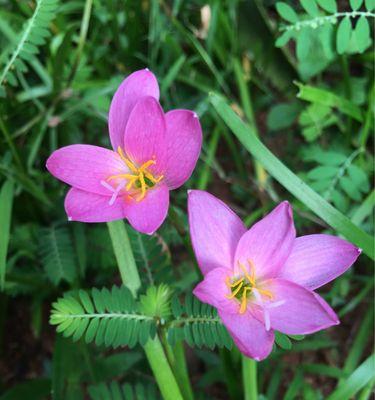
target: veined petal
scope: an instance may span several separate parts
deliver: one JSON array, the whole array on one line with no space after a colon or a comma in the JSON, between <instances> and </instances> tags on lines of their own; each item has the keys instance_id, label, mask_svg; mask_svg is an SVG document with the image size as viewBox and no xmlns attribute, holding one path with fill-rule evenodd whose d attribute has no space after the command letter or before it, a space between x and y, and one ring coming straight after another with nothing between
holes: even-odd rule
<instances>
[{"instance_id":1,"label":"veined petal","mask_svg":"<svg viewBox=\"0 0 375 400\"><path fill-rule=\"evenodd\" d=\"M163 185L158 184L157 186L148 190L145 198L138 202L136 200L128 198L126 201L126 216L133 228L142 233L151 235L159 228L164 221L167 215L169 204L169 191L166 185L162 184Z\"/></svg>"},{"instance_id":2,"label":"veined petal","mask_svg":"<svg viewBox=\"0 0 375 400\"><path fill-rule=\"evenodd\" d=\"M273 297L272 301L276 303L280 302L280 306L268 308L271 328L287 334L308 334L316 332L338 324L339 320L334 312L324 300L317 294L293 282L282 279L271 279L263 283L262 288L272 293Z\"/></svg>"},{"instance_id":3,"label":"veined petal","mask_svg":"<svg viewBox=\"0 0 375 400\"><path fill-rule=\"evenodd\" d=\"M202 141L202 132L198 117L194 112L187 110L173 110L165 114L166 128L167 155L165 173L166 183L170 189L174 189L180 186L190 177L199 157Z\"/></svg>"},{"instance_id":4,"label":"veined petal","mask_svg":"<svg viewBox=\"0 0 375 400\"><path fill-rule=\"evenodd\" d=\"M127 168L121 160L118 154L110 150L97 146L76 144L64 147L53 152L46 162L46 167L51 174L60 180L78 189L93 193L100 194L104 196L111 196L111 192L101 184L101 181L105 181L109 176L120 173L126 173Z\"/></svg>"},{"instance_id":5,"label":"veined petal","mask_svg":"<svg viewBox=\"0 0 375 400\"><path fill-rule=\"evenodd\" d=\"M102 222L107 222L125 218L124 202L121 198L117 198L113 205L109 205L109 199L108 197L80 190L72 187L68 192L65 199L65 209L69 220L89 223Z\"/></svg>"},{"instance_id":6,"label":"veined petal","mask_svg":"<svg viewBox=\"0 0 375 400\"><path fill-rule=\"evenodd\" d=\"M217 268L210 271L204 276L204 280L197 285L193 291L193 294L201 301L211 305L218 309L231 313L238 313L238 309L239 307L233 299L228 299L227 295L231 295L231 291L226 284L226 280L231 277L232 270L224 268Z\"/></svg>"},{"instance_id":7,"label":"veined petal","mask_svg":"<svg viewBox=\"0 0 375 400\"><path fill-rule=\"evenodd\" d=\"M324 234L314 234L296 238L290 255L280 272L279 277L299 284L310 289L315 289L329 282L344 273L356 260L362 251L350 243L338 237Z\"/></svg>"},{"instance_id":8,"label":"veined petal","mask_svg":"<svg viewBox=\"0 0 375 400\"><path fill-rule=\"evenodd\" d=\"M144 97L139 100L131 111L125 131L124 146L128 157L134 162L140 165L152 159L155 159L155 165L151 165L148 169L154 173L159 174L164 174L165 168L165 161L167 152L166 141L166 127L163 110L157 100L152 97Z\"/></svg>"},{"instance_id":9,"label":"veined petal","mask_svg":"<svg viewBox=\"0 0 375 400\"><path fill-rule=\"evenodd\" d=\"M234 266L236 273L242 273L238 265L238 260L243 265L248 266L250 259L255 269L255 275L257 279L263 279L277 276L278 272L287 259L291 251L294 241L296 235L291 208L288 202L284 201L275 208L275 209L254 225L242 236L238 244L235 254L235 262Z\"/></svg>"},{"instance_id":10,"label":"veined petal","mask_svg":"<svg viewBox=\"0 0 375 400\"><path fill-rule=\"evenodd\" d=\"M113 149L117 151L118 147L124 147L124 137L126 125L130 114L133 108L139 99L145 96L149 96L153 97L157 100L159 100L159 89L157 81L154 75L151 71L144 69L135 72L131 74L123 81L114 94L109 111L109 126L110 138Z\"/></svg>"},{"instance_id":11,"label":"veined petal","mask_svg":"<svg viewBox=\"0 0 375 400\"><path fill-rule=\"evenodd\" d=\"M194 250L198 263L203 274L207 274L210 270L221 267L226 268L232 268L234 255L237 244L241 236L245 233L246 229L239 217L227 206L220 200L205 191L193 190L188 192L188 207L190 234Z\"/></svg>"},{"instance_id":12,"label":"veined petal","mask_svg":"<svg viewBox=\"0 0 375 400\"><path fill-rule=\"evenodd\" d=\"M254 359L260 361L264 359L271 353L274 341L274 331L266 331L263 323L253 317L250 311L243 314L234 314L219 310L219 315L232 337L236 345L242 353L246 356Z\"/></svg>"}]
</instances>

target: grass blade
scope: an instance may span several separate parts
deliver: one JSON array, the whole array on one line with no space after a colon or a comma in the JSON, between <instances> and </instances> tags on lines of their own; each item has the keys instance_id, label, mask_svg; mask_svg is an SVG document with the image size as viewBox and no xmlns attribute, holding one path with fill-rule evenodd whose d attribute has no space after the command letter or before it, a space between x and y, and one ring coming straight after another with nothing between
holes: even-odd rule
<instances>
[{"instance_id":1,"label":"grass blade","mask_svg":"<svg viewBox=\"0 0 375 400\"><path fill-rule=\"evenodd\" d=\"M5 281L7 252L9 240L11 220L13 197L13 182L7 180L3 185L0 192L0 284L1 290L3 290Z\"/></svg>"},{"instance_id":2,"label":"grass blade","mask_svg":"<svg viewBox=\"0 0 375 400\"><path fill-rule=\"evenodd\" d=\"M212 93L210 100L212 104L220 116L244 146L275 179L323 220L334 229L363 250L364 253L374 260L374 251L373 242L372 237L355 225L350 220L331 205L299 178L268 150L258 138L252 129L247 126L235 113L222 97Z\"/></svg>"}]
</instances>

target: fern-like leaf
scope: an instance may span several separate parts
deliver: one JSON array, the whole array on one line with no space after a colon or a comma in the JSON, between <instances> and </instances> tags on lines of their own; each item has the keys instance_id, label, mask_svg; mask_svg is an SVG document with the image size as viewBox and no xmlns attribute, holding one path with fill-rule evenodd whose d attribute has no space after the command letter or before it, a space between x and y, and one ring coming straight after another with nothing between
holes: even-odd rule
<instances>
[{"instance_id":1,"label":"fern-like leaf","mask_svg":"<svg viewBox=\"0 0 375 400\"><path fill-rule=\"evenodd\" d=\"M109 384L103 383L103 382L98 384L89 386L88 390L91 400L158 400L161 398L157 390L156 386L152 384L138 383L134 385L130 385L128 382L122 385L115 381L113 381Z\"/></svg>"},{"instance_id":2,"label":"fern-like leaf","mask_svg":"<svg viewBox=\"0 0 375 400\"><path fill-rule=\"evenodd\" d=\"M369 19L375 17L371 7L363 6L363 1L359 0L350 0L350 4L352 11L339 12L337 9L337 4L336 0L300 0L301 7L306 13L299 14L290 6L283 2L277 2L276 7L277 11L280 16L286 23L282 24L280 30L283 32L276 42L276 46L281 47L287 44L290 39L296 40L297 58L301 61L309 57L311 53L310 48L315 40L320 44L327 59L331 59L332 56L330 48L334 33L332 26L337 25L336 34L336 49L338 54L349 53L361 53L371 46L372 40ZM359 19L354 30L352 22Z\"/></svg>"},{"instance_id":3,"label":"fern-like leaf","mask_svg":"<svg viewBox=\"0 0 375 400\"><path fill-rule=\"evenodd\" d=\"M7 82L13 86L17 86L18 83L14 71L24 72L28 71L27 62L31 60L34 55L38 53L38 46L44 44L46 39L50 34L48 27L52 19L56 16L56 12L59 4L59 0L37 0L33 15L26 22L22 31L15 40L15 47L10 50L7 57L6 56L7 61L0 76L0 86Z\"/></svg>"},{"instance_id":4,"label":"fern-like leaf","mask_svg":"<svg viewBox=\"0 0 375 400\"><path fill-rule=\"evenodd\" d=\"M195 346L200 347L205 346L212 349L216 346L231 349L233 343L231 338L221 321L217 313L216 309L204 303L202 303L195 297L190 294L186 296L184 305L183 307L177 297L172 298L172 310L175 320L168 324L168 340L172 346L179 340L185 340L191 347Z\"/></svg>"},{"instance_id":5,"label":"fern-like leaf","mask_svg":"<svg viewBox=\"0 0 375 400\"><path fill-rule=\"evenodd\" d=\"M74 251L70 235L68 229L64 227L52 227L41 229L39 241L39 250L44 268L50 280L55 284L59 284L61 280L72 282L76 276L76 262L74 255Z\"/></svg>"},{"instance_id":6,"label":"fern-like leaf","mask_svg":"<svg viewBox=\"0 0 375 400\"><path fill-rule=\"evenodd\" d=\"M130 291L124 286L119 287L113 286L111 291L105 288L100 290L93 288L90 293L80 290L77 297L70 294L65 296L54 303L50 319L50 323L57 326L57 331L64 334L65 337L72 337L75 342L83 336L87 343L95 341L96 346L103 345L115 348L126 345L132 348L138 343L144 345L150 336L154 338L156 331L156 323L153 317L142 314L139 310Z\"/></svg>"},{"instance_id":7,"label":"fern-like leaf","mask_svg":"<svg viewBox=\"0 0 375 400\"><path fill-rule=\"evenodd\" d=\"M167 246L160 236L156 235L149 236L143 235L133 229L129 229L128 232L137 265L141 275L143 282L152 285L159 283L166 282L168 283L173 282L173 274L170 262L170 254Z\"/></svg>"}]
</instances>

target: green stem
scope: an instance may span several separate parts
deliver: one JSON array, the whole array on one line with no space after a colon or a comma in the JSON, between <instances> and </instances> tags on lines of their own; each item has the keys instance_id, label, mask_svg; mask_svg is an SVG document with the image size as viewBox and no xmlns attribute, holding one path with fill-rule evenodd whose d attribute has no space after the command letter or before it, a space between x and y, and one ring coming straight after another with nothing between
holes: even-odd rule
<instances>
[{"instance_id":1,"label":"green stem","mask_svg":"<svg viewBox=\"0 0 375 400\"><path fill-rule=\"evenodd\" d=\"M157 335L153 340L149 339L144 348L149 363L157 382L162 395L165 400L184 400L182 396L177 383L167 359L161 343Z\"/></svg>"},{"instance_id":2,"label":"green stem","mask_svg":"<svg viewBox=\"0 0 375 400\"><path fill-rule=\"evenodd\" d=\"M107 223L113 247L120 273L123 282L130 290L135 297L141 285L141 282L129 239L124 221L120 220Z\"/></svg>"},{"instance_id":3,"label":"green stem","mask_svg":"<svg viewBox=\"0 0 375 400\"><path fill-rule=\"evenodd\" d=\"M107 223L114 250L123 284L127 286L135 296L141 284L137 268L124 221L120 220ZM149 339L144 346L145 353L161 393L165 400L184 400L182 396L174 375L169 364L158 335L153 339Z\"/></svg>"},{"instance_id":4,"label":"green stem","mask_svg":"<svg viewBox=\"0 0 375 400\"><path fill-rule=\"evenodd\" d=\"M244 400L258 400L257 381L257 362L254 360L246 357L242 355L242 373L244 393Z\"/></svg>"},{"instance_id":5,"label":"green stem","mask_svg":"<svg viewBox=\"0 0 375 400\"><path fill-rule=\"evenodd\" d=\"M84 12L82 20L80 29L80 33L77 50L76 56L73 65L72 69L68 78L67 85L65 86L69 87L73 81L78 68L81 57L86 40L89 25L91 14L93 0L86 0L85 5Z\"/></svg>"},{"instance_id":6,"label":"green stem","mask_svg":"<svg viewBox=\"0 0 375 400\"><path fill-rule=\"evenodd\" d=\"M169 363L173 371L179 385L181 392L185 400L193 400L194 398L192 389L189 378L183 346L182 342L177 342L173 349L168 343L166 335L166 330L162 328L161 335L161 340Z\"/></svg>"},{"instance_id":7,"label":"green stem","mask_svg":"<svg viewBox=\"0 0 375 400\"><path fill-rule=\"evenodd\" d=\"M259 132L256 123L251 97L248 89L247 84L244 78L244 73L240 62L236 59L234 62L234 70L239 91L242 107L250 126L252 127L256 135L259 136ZM261 191L264 191L265 189L267 179L267 175L264 169L259 162L255 159L254 168L255 166L256 177Z\"/></svg>"}]
</instances>

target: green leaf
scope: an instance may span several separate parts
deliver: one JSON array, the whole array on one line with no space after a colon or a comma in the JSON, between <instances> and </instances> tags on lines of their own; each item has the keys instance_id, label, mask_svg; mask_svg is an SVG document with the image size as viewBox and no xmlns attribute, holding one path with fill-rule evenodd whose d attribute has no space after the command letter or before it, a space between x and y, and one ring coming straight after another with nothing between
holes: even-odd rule
<instances>
[{"instance_id":1,"label":"green leaf","mask_svg":"<svg viewBox=\"0 0 375 400\"><path fill-rule=\"evenodd\" d=\"M240 119L222 97L212 93L210 100L212 104L220 116L244 146L259 162L268 172L290 192L303 203L327 223L344 236L359 247L372 259L374 259L374 251L372 237L356 226L344 215L338 211L300 179L266 148L260 141L253 130Z\"/></svg>"},{"instance_id":2,"label":"green leaf","mask_svg":"<svg viewBox=\"0 0 375 400\"><path fill-rule=\"evenodd\" d=\"M324 10L330 13L336 13L337 11L337 5L336 0L316 0L319 6Z\"/></svg>"},{"instance_id":3,"label":"green leaf","mask_svg":"<svg viewBox=\"0 0 375 400\"><path fill-rule=\"evenodd\" d=\"M365 6L368 12L369 10L370 12L374 10L375 8L375 0L365 0Z\"/></svg>"},{"instance_id":4,"label":"green leaf","mask_svg":"<svg viewBox=\"0 0 375 400\"><path fill-rule=\"evenodd\" d=\"M315 103L321 104L327 106L337 108L341 112L350 116L355 119L359 122L363 122L363 115L360 107L346 99L331 92L327 90L313 87L311 86L302 84L297 82L296 85L298 86L299 90L297 97L301 99Z\"/></svg>"},{"instance_id":5,"label":"green leaf","mask_svg":"<svg viewBox=\"0 0 375 400\"><path fill-rule=\"evenodd\" d=\"M349 17L345 17L340 23L337 30L336 43L337 50L338 54L344 54L347 49L348 48L352 32L352 25Z\"/></svg>"},{"instance_id":6,"label":"green leaf","mask_svg":"<svg viewBox=\"0 0 375 400\"><path fill-rule=\"evenodd\" d=\"M349 197L355 201L361 201L361 197L360 193L356 187L354 186L352 182L348 177L344 176L339 181L339 183L341 187Z\"/></svg>"},{"instance_id":7,"label":"green leaf","mask_svg":"<svg viewBox=\"0 0 375 400\"><path fill-rule=\"evenodd\" d=\"M302 60L306 58L310 51L311 45L311 38L312 30L310 29L305 28L301 30L296 39L296 52L298 60Z\"/></svg>"},{"instance_id":8,"label":"green leaf","mask_svg":"<svg viewBox=\"0 0 375 400\"><path fill-rule=\"evenodd\" d=\"M275 331L275 341L278 346L285 350L290 350L292 347L292 343L290 339L286 335L281 333L282 332Z\"/></svg>"},{"instance_id":9,"label":"green leaf","mask_svg":"<svg viewBox=\"0 0 375 400\"><path fill-rule=\"evenodd\" d=\"M293 36L293 31L289 30L290 31L284 31L280 37L276 40L275 45L277 47L282 47L286 45Z\"/></svg>"},{"instance_id":10,"label":"green leaf","mask_svg":"<svg viewBox=\"0 0 375 400\"><path fill-rule=\"evenodd\" d=\"M295 103L280 103L272 107L267 117L267 125L270 130L274 131L287 128L291 126L295 120L298 114L300 107Z\"/></svg>"},{"instance_id":11,"label":"green leaf","mask_svg":"<svg viewBox=\"0 0 375 400\"><path fill-rule=\"evenodd\" d=\"M7 261L7 253L9 241L11 222L12 211L13 197L13 182L7 180L3 185L0 191L0 287L2 291L4 289Z\"/></svg>"},{"instance_id":12,"label":"green leaf","mask_svg":"<svg viewBox=\"0 0 375 400\"><path fill-rule=\"evenodd\" d=\"M17 81L11 70L20 66L23 71L27 69L25 63L16 63L16 61L22 58L26 61L31 62L38 50L37 46L45 42L41 39L50 35L50 33L47 29L51 20L55 17L58 8L59 2L54 0L38 0L32 15L26 22L22 31L19 33L14 41L14 47L8 55L8 59L0 76L0 86L4 84L7 80L10 85L15 86L17 85Z\"/></svg>"},{"instance_id":13,"label":"green leaf","mask_svg":"<svg viewBox=\"0 0 375 400\"><path fill-rule=\"evenodd\" d=\"M171 345L175 344L178 338L183 339L192 347L196 346L199 347L206 346L212 349L216 346L221 347L231 348L233 343L231 338L226 330L217 314L217 310L209 305L202 303L195 297L190 294L185 297L185 304L182 306L176 296L172 302L172 310L175 319L167 323L167 328L168 340Z\"/></svg>"},{"instance_id":14,"label":"green leaf","mask_svg":"<svg viewBox=\"0 0 375 400\"><path fill-rule=\"evenodd\" d=\"M353 11L354 11L358 10L361 6L363 2L363 0L350 0L350 5Z\"/></svg>"},{"instance_id":15,"label":"green leaf","mask_svg":"<svg viewBox=\"0 0 375 400\"><path fill-rule=\"evenodd\" d=\"M364 52L371 44L371 36L370 28L368 20L365 16L362 16L357 22L353 34L356 38L357 50L360 53Z\"/></svg>"},{"instance_id":16,"label":"green leaf","mask_svg":"<svg viewBox=\"0 0 375 400\"><path fill-rule=\"evenodd\" d=\"M44 268L49 278L55 285L59 284L61 280L64 280L72 283L76 276L76 261L74 255L75 255L69 231L64 227L41 228L39 240L39 250Z\"/></svg>"},{"instance_id":17,"label":"green leaf","mask_svg":"<svg viewBox=\"0 0 375 400\"><path fill-rule=\"evenodd\" d=\"M349 176L353 182L354 186L358 189L364 193L366 193L370 190L370 186L368 178L365 172L360 168L356 165L352 164L348 167L348 172Z\"/></svg>"},{"instance_id":18,"label":"green leaf","mask_svg":"<svg viewBox=\"0 0 375 400\"><path fill-rule=\"evenodd\" d=\"M310 16L314 17L318 17L319 15L319 10L315 1L316 0L300 0L300 2L302 6Z\"/></svg>"},{"instance_id":19,"label":"green leaf","mask_svg":"<svg viewBox=\"0 0 375 400\"><path fill-rule=\"evenodd\" d=\"M127 287L123 286L119 287L113 286L111 291L105 288L100 290L93 288L90 293L80 290L77 298L69 294L55 302L51 311L50 322L53 325L57 325L57 331L67 337L71 336L75 342L84 336L86 343L94 341L98 346L103 344L108 347L128 346L133 347L138 343L145 344L156 329L154 318L139 311L131 293Z\"/></svg>"},{"instance_id":20,"label":"green leaf","mask_svg":"<svg viewBox=\"0 0 375 400\"><path fill-rule=\"evenodd\" d=\"M287 4L283 2L277 2L276 5L276 9L280 16L284 19L289 22L294 23L298 22L298 17L294 10Z\"/></svg>"},{"instance_id":21,"label":"green leaf","mask_svg":"<svg viewBox=\"0 0 375 400\"><path fill-rule=\"evenodd\" d=\"M375 378L375 370L374 366L375 362L375 355L373 354L364 361L355 371L326 398L326 400L348 400L350 399L372 380Z\"/></svg>"},{"instance_id":22,"label":"green leaf","mask_svg":"<svg viewBox=\"0 0 375 400\"><path fill-rule=\"evenodd\" d=\"M315 180L319 180L323 179L332 178L337 174L337 168L332 166L318 166L312 170L307 174L308 178Z\"/></svg>"},{"instance_id":23,"label":"green leaf","mask_svg":"<svg viewBox=\"0 0 375 400\"><path fill-rule=\"evenodd\" d=\"M17 400L21 399L36 400L42 400L47 399L51 392L51 383L49 379L41 378L37 379L33 379L27 380L21 383L16 384L11 388L3 393L0 398L0 400Z\"/></svg>"}]
</instances>

